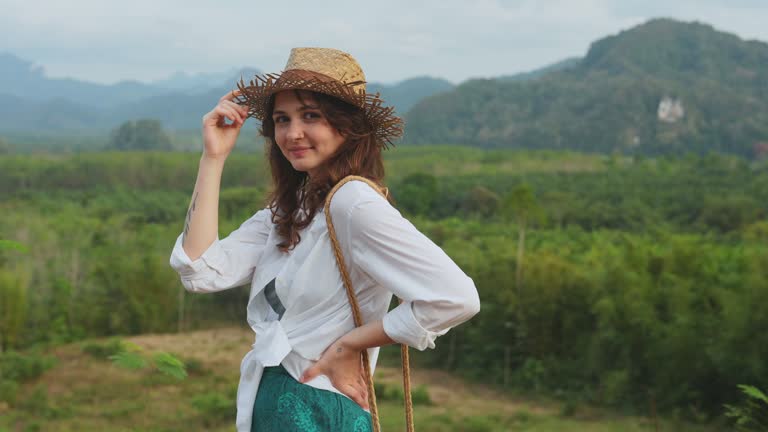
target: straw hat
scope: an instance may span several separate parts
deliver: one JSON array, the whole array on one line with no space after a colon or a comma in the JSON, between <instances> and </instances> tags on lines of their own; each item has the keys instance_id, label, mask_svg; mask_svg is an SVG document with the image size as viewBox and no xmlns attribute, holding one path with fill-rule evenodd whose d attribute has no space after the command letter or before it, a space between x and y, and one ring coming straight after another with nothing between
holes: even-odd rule
<instances>
[{"instance_id":1,"label":"straw hat","mask_svg":"<svg viewBox=\"0 0 768 432\"><path fill-rule=\"evenodd\" d=\"M394 107L385 107L379 93L372 94L366 93L366 81L361 67L351 55L335 49L323 48L293 48L283 72L255 76L247 85L242 79L236 84L241 92L235 101L249 107L249 116L262 121L267 114L267 109L271 96L280 91L292 89L308 90L333 96L360 108L377 139L385 148L402 135L402 120L394 114Z\"/></svg>"}]
</instances>

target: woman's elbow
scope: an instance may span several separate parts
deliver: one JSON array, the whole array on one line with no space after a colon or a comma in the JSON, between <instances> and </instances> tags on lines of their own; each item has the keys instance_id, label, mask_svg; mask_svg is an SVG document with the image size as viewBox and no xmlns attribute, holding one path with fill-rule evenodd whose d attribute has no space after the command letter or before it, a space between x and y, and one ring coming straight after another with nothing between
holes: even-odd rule
<instances>
[{"instance_id":1,"label":"woman's elbow","mask_svg":"<svg viewBox=\"0 0 768 432\"><path fill-rule=\"evenodd\" d=\"M460 306L460 313L463 321L468 320L479 313L481 306L478 292L471 278L468 278L468 288L465 289Z\"/></svg>"},{"instance_id":2,"label":"woman's elbow","mask_svg":"<svg viewBox=\"0 0 768 432\"><path fill-rule=\"evenodd\" d=\"M217 286L213 281L202 279L190 279L182 277L181 282L186 291L196 294L203 294L216 292L221 290L225 288Z\"/></svg>"},{"instance_id":3,"label":"woman's elbow","mask_svg":"<svg viewBox=\"0 0 768 432\"><path fill-rule=\"evenodd\" d=\"M195 283L194 280L184 279L186 278L181 278L181 282L186 291L190 292L191 293L198 293L202 292L198 284Z\"/></svg>"},{"instance_id":4,"label":"woman's elbow","mask_svg":"<svg viewBox=\"0 0 768 432\"><path fill-rule=\"evenodd\" d=\"M450 317L445 324L449 327L453 327L467 321L480 312L480 301L478 293L473 281L467 277L466 282L456 289L455 295L445 301L445 306L446 316Z\"/></svg>"}]
</instances>

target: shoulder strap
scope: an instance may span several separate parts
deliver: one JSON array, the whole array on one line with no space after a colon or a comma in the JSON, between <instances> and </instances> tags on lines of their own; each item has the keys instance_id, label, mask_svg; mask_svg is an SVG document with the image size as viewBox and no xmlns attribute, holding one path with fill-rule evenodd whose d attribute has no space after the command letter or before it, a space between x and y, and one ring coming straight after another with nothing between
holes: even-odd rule
<instances>
[{"instance_id":1,"label":"shoulder strap","mask_svg":"<svg viewBox=\"0 0 768 432\"><path fill-rule=\"evenodd\" d=\"M328 194L325 201L324 209L328 231L332 244L337 264L341 274L352 310L355 326L359 327L363 324L356 296L345 263L332 221L330 209L330 204L333 196L342 185L351 180L359 180L368 184L381 195L386 198L388 194L387 188L382 188L371 180L360 176L350 175L339 181ZM414 432L413 419L413 412L410 383L410 375L408 345L401 343L401 355L407 432ZM373 425L373 432L381 432L372 374L369 361L368 350L362 350L362 357L363 365L367 380L368 396Z\"/></svg>"}]
</instances>

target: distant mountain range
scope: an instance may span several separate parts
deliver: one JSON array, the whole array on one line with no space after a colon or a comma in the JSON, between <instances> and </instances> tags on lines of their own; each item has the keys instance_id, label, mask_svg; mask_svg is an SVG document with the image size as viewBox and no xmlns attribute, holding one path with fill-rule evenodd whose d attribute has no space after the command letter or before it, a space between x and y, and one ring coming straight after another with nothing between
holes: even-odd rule
<instances>
[{"instance_id":1,"label":"distant mountain range","mask_svg":"<svg viewBox=\"0 0 768 432\"><path fill-rule=\"evenodd\" d=\"M768 157L768 44L758 41L746 41L702 23L657 19L593 42L584 58L569 58L534 71L488 79L471 79L456 86L440 78L417 77L394 84L368 83L369 91L378 92L406 118L405 145L453 143L493 148L564 149L608 153L675 154L715 151L754 157ZM34 132L57 133L105 133L125 121L141 118L158 118L167 129L199 129L200 119L241 76L247 79L260 71L254 68L234 69L217 74L190 75L181 72L164 80L149 83L131 82L103 85L68 79L50 79L31 62L9 54L0 54L0 135Z\"/></svg>"},{"instance_id":2,"label":"distant mountain range","mask_svg":"<svg viewBox=\"0 0 768 432\"><path fill-rule=\"evenodd\" d=\"M8 53L0 53L0 133L48 132L55 133L107 132L124 121L145 118L159 119L165 127L176 129L193 129L199 127L201 117L213 107L221 96L232 88L241 77L247 79L262 72L254 68L233 69L220 73L190 74L178 72L168 78L150 83L128 81L105 85L70 79L48 78L42 69L31 62ZM415 77L394 84L368 83L368 92L380 92L387 105L395 106L398 113L403 116L415 104L427 97L452 90L456 86L445 79L429 77ZM559 63L539 70L502 78L512 80L523 80L535 77L546 71L563 68Z\"/></svg>"},{"instance_id":3,"label":"distant mountain range","mask_svg":"<svg viewBox=\"0 0 768 432\"><path fill-rule=\"evenodd\" d=\"M233 69L228 72L191 75L179 72L168 78L150 83L127 81L111 85L105 85L70 79L47 78L42 70L31 62L7 53L0 55L0 135L4 131L17 133L27 131L61 132L108 131L126 120L145 118L159 119L165 127L180 129L198 128L202 116L212 108L223 94L232 89L240 78L248 79L261 72L253 68ZM419 100L436 93L451 90L454 85L447 80L427 77L417 77L394 84L369 83L369 91L380 92L387 103L396 107L400 113L404 113Z\"/></svg>"},{"instance_id":4,"label":"distant mountain range","mask_svg":"<svg viewBox=\"0 0 768 432\"><path fill-rule=\"evenodd\" d=\"M466 81L453 89L424 99L407 112L405 142L409 144L453 143L493 148L565 149L608 153L677 154L714 151L753 157L768 157L768 44L757 41L745 41L734 35L718 31L706 24L681 22L669 19L654 19L636 27L593 42L584 59L571 59L521 80L514 77Z\"/></svg>"}]
</instances>

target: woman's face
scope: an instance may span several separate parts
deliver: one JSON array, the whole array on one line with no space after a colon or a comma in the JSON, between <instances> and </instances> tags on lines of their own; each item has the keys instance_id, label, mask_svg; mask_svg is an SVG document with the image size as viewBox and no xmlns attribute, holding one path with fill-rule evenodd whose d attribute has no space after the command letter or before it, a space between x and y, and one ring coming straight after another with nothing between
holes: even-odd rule
<instances>
[{"instance_id":1,"label":"woman's face","mask_svg":"<svg viewBox=\"0 0 768 432\"><path fill-rule=\"evenodd\" d=\"M275 140L282 153L296 171L306 171L310 176L327 161L346 140L326 119L316 102L308 92L301 92L301 100L292 89L276 93L272 118L274 122Z\"/></svg>"}]
</instances>

